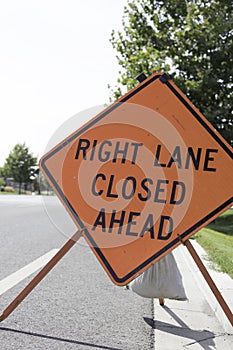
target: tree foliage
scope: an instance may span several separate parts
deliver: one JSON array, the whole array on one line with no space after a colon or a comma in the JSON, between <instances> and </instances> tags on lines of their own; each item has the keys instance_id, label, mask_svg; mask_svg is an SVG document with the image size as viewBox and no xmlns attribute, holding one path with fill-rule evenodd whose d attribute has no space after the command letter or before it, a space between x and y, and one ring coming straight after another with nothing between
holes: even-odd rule
<instances>
[{"instance_id":1,"label":"tree foliage","mask_svg":"<svg viewBox=\"0 0 233 350\"><path fill-rule=\"evenodd\" d=\"M124 86L127 90L138 84L136 77L142 72L149 75L154 71L167 72L179 87L229 142L233 145L233 114L232 110L233 100L233 7L232 0L148 0L129 0L125 8L122 22L123 28L122 32L112 31L111 42L117 53L118 62L122 68L119 74L118 85L111 91L114 99L120 97L124 91Z\"/></svg>"},{"instance_id":2,"label":"tree foliage","mask_svg":"<svg viewBox=\"0 0 233 350\"><path fill-rule=\"evenodd\" d=\"M21 193L21 188L23 183L26 184L31 183L38 171L37 162L37 158L32 155L29 151L28 147L24 144L16 144L15 146L6 159L4 166L4 175L7 177L12 177L19 185L19 193Z\"/></svg>"},{"instance_id":3,"label":"tree foliage","mask_svg":"<svg viewBox=\"0 0 233 350\"><path fill-rule=\"evenodd\" d=\"M3 177L4 175L4 168L2 167L0 167L0 177Z\"/></svg>"},{"instance_id":4,"label":"tree foliage","mask_svg":"<svg viewBox=\"0 0 233 350\"><path fill-rule=\"evenodd\" d=\"M53 190L49 183L41 171L38 171L37 175L36 173L36 176L33 181L34 189L39 195L43 193L47 193L47 195L52 193L53 191Z\"/></svg>"}]
</instances>

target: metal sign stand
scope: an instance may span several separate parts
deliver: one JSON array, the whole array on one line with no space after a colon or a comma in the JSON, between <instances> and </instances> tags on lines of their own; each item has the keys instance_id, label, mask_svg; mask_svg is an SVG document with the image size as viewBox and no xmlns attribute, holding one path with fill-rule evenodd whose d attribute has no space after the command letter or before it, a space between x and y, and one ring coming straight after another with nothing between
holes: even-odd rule
<instances>
[{"instance_id":1,"label":"metal sign stand","mask_svg":"<svg viewBox=\"0 0 233 350\"><path fill-rule=\"evenodd\" d=\"M193 258L199 269L206 281L216 298L224 312L233 327L233 315L230 309L221 294L213 280L207 270L193 246L190 241L191 240L185 240L187 241L182 242L187 248L189 252Z\"/></svg>"},{"instance_id":2,"label":"metal sign stand","mask_svg":"<svg viewBox=\"0 0 233 350\"><path fill-rule=\"evenodd\" d=\"M82 230L76 232L65 244L57 253L44 267L32 280L21 292L8 306L3 312L0 316L0 322L7 318L15 309L26 297L39 283L49 272L61 259L75 244L82 236ZM226 316L230 322L233 327L233 315L231 311L218 289L208 272L194 248L190 241L191 240L182 241L181 241L187 248L201 272L212 291L223 310ZM160 297L159 302L162 307L164 304L164 299Z\"/></svg>"},{"instance_id":3,"label":"metal sign stand","mask_svg":"<svg viewBox=\"0 0 233 350\"><path fill-rule=\"evenodd\" d=\"M82 230L76 232L65 244L57 253L42 269L31 281L21 292L8 306L3 312L0 316L0 322L7 318L14 310L27 296L39 283L49 272L61 259L73 246L81 237L82 235Z\"/></svg>"}]
</instances>

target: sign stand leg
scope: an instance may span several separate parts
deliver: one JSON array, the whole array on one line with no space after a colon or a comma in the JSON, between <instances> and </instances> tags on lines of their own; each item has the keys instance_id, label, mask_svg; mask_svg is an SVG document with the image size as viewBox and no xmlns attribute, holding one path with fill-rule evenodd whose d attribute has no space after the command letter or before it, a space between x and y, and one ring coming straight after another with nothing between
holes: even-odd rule
<instances>
[{"instance_id":1,"label":"sign stand leg","mask_svg":"<svg viewBox=\"0 0 233 350\"><path fill-rule=\"evenodd\" d=\"M61 259L73 246L81 237L82 235L82 231L77 231L64 245L55 255L42 269L31 281L21 292L7 307L0 316L0 322L7 318L14 310L26 297L39 283L49 272Z\"/></svg>"},{"instance_id":2,"label":"sign stand leg","mask_svg":"<svg viewBox=\"0 0 233 350\"><path fill-rule=\"evenodd\" d=\"M159 302L160 306L164 306L165 302L164 298L159 298Z\"/></svg>"},{"instance_id":3,"label":"sign stand leg","mask_svg":"<svg viewBox=\"0 0 233 350\"><path fill-rule=\"evenodd\" d=\"M223 310L226 316L230 322L233 327L233 315L230 309L219 291L216 285L212 279L197 253L194 248L190 241L191 240L187 240L183 242L182 242L187 248L201 272L206 281L211 289L216 298Z\"/></svg>"}]
</instances>

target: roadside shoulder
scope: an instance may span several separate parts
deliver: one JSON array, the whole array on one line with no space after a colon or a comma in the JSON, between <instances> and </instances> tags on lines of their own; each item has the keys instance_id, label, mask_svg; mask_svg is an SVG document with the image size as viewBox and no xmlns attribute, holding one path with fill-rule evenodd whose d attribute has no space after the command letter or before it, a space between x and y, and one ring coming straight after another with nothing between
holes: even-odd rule
<instances>
[{"instance_id":1,"label":"roadside shoulder","mask_svg":"<svg viewBox=\"0 0 233 350\"><path fill-rule=\"evenodd\" d=\"M225 332L229 334L233 334L233 328L230 323L218 302L210 288L202 275L200 271L187 249L182 249L181 252L183 256L191 271L193 271L193 275L202 291L206 299L217 318L221 324ZM216 285L225 300L231 311L233 310L233 279L231 279L229 275L215 270L211 267L211 263L205 250L194 240L192 240L192 244L197 252L206 268Z\"/></svg>"}]
</instances>

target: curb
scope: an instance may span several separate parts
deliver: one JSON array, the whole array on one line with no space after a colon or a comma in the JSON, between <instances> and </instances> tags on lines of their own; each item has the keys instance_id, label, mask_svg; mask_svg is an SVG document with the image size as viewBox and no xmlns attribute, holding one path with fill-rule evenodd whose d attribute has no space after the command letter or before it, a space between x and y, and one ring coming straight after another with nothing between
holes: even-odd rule
<instances>
[{"instance_id":1,"label":"curb","mask_svg":"<svg viewBox=\"0 0 233 350\"><path fill-rule=\"evenodd\" d=\"M222 326L225 332L229 334L233 334L233 328L231 324L214 295L199 269L191 256L187 250L182 249L181 252L194 278L201 289L206 300L210 306L214 314ZM231 277L225 273L219 272L214 270L210 267L210 263L206 251L194 240L192 240L192 244L197 252L210 275L226 302L231 311L233 312L233 279L229 278Z\"/></svg>"}]
</instances>

